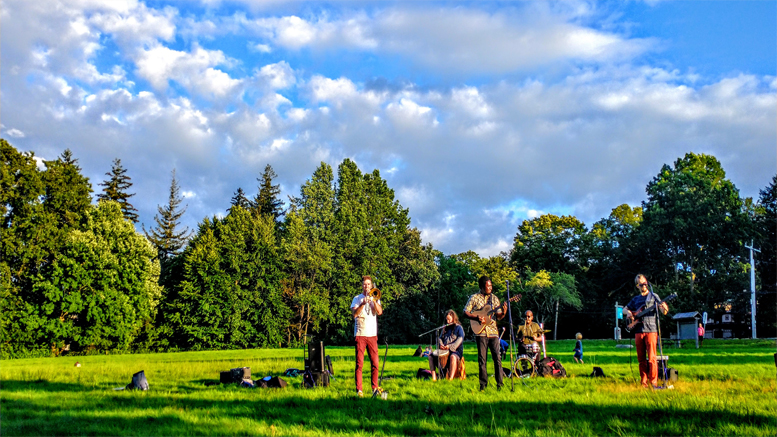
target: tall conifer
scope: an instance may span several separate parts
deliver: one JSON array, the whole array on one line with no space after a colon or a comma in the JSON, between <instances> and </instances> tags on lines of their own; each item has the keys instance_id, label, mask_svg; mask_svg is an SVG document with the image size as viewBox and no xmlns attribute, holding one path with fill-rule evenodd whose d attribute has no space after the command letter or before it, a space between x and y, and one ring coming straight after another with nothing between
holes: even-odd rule
<instances>
[{"instance_id":1,"label":"tall conifer","mask_svg":"<svg viewBox=\"0 0 777 437\"><path fill-rule=\"evenodd\" d=\"M245 196L245 193L242 188L239 187L235 193L231 200L231 206L239 206L245 209L249 209L251 204L250 200Z\"/></svg>"},{"instance_id":2,"label":"tall conifer","mask_svg":"<svg viewBox=\"0 0 777 437\"><path fill-rule=\"evenodd\" d=\"M180 194L175 168L172 172L172 178L167 206L158 206L158 213L154 218L156 225L149 233L143 226L143 230L146 236L157 249L161 261L165 261L175 256L183 248L191 234L187 227L179 231L180 221L187 207L179 208L183 200Z\"/></svg>"},{"instance_id":3,"label":"tall conifer","mask_svg":"<svg viewBox=\"0 0 777 437\"><path fill-rule=\"evenodd\" d=\"M272 216L277 223L279 217L285 213L282 208L283 204L279 197L281 192L279 184L273 185L272 182L277 176L270 164L267 164L260 178L256 179L259 181L259 191L253 202L254 209L260 214L268 214Z\"/></svg>"},{"instance_id":4,"label":"tall conifer","mask_svg":"<svg viewBox=\"0 0 777 437\"><path fill-rule=\"evenodd\" d=\"M128 202L129 198L135 195L135 193L130 194L126 191L133 185L130 177L126 175L127 170L122 165L120 159L116 158L113 162L111 170L105 174L110 178L99 185L104 187L102 193L97 194L98 200L108 200L115 201L120 204L123 216L134 223L138 223L138 217L137 210L133 205Z\"/></svg>"}]
</instances>

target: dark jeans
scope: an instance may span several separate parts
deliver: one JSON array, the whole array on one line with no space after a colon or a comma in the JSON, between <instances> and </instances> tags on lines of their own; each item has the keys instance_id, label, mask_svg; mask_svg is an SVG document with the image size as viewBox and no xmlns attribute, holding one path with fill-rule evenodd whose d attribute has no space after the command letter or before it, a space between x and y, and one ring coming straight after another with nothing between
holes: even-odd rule
<instances>
[{"instance_id":1,"label":"dark jeans","mask_svg":"<svg viewBox=\"0 0 777 437\"><path fill-rule=\"evenodd\" d=\"M496 383L498 388L502 387L503 383L502 377L503 373L501 362L500 346L499 337L494 337L476 336L476 342L478 351L479 381L481 390L488 386L487 361L487 350L490 349L492 358L494 365Z\"/></svg>"}]
</instances>

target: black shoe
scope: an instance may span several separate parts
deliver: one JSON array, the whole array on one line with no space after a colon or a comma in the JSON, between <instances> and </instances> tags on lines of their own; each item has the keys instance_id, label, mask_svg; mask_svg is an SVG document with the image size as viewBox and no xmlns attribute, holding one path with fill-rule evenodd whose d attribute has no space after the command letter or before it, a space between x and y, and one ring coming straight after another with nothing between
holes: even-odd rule
<instances>
[{"instance_id":1,"label":"black shoe","mask_svg":"<svg viewBox=\"0 0 777 437\"><path fill-rule=\"evenodd\" d=\"M487 386L480 386L480 392L484 392L486 387Z\"/></svg>"}]
</instances>

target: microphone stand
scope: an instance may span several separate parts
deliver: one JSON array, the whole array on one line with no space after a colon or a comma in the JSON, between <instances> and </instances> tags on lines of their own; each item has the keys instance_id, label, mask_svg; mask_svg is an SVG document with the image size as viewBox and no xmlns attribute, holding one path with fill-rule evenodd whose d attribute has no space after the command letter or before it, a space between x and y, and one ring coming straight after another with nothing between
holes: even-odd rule
<instances>
[{"instance_id":1,"label":"microphone stand","mask_svg":"<svg viewBox=\"0 0 777 437\"><path fill-rule=\"evenodd\" d=\"M657 298L653 291L652 284L648 283L651 295L654 301L654 308L657 327L658 334L657 332L658 339L657 340L661 357L664 357L662 346L661 333L660 321L659 312L659 303ZM665 389L667 388L667 368L666 363L663 367L663 384L662 388ZM656 364L658 367L658 359Z\"/></svg>"},{"instance_id":2,"label":"microphone stand","mask_svg":"<svg viewBox=\"0 0 777 437\"><path fill-rule=\"evenodd\" d=\"M515 371L513 357L514 359L513 325L512 321L511 308L510 293L509 284L509 280L506 280L507 299L508 307L508 315L510 327L510 356L511 372L510 376L511 384L511 391L514 392L515 391L514 378Z\"/></svg>"}]
</instances>

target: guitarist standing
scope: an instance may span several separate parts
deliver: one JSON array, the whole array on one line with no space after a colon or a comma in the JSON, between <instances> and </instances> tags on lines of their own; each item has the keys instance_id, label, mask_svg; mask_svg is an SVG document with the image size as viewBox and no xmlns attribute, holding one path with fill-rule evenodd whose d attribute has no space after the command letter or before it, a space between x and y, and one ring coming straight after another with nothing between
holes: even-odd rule
<instances>
[{"instance_id":1,"label":"guitarist standing","mask_svg":"<svg viewBox=\"0 0 777 437\"><path fill-rule=\"evenodd\" d=\"M635 328L635 339L642 387L656 387L658 383L658 371L656 355L658 336L657 313L648 313ZM663 314L667 314L668 310L667 304L661 301L660 297L651 291L646 277L642 274L638 274L635 278L635 285L641 294L636 295L623 310L624 316L628 318L633 318L634 314L645 309L653 308L657 302L661 302L658 306Z\"/></svg>"},{"instance_id":2,"label":"guitarist standing","mask_svg":"<svg viewBox=\"0 0 777 437\"><path fill-rule=\"evenodd\" d=\"M487 363L487 350L490 349L495 371L495 377L498 391L503 385L503 372L501 362L500 344L496 321L486 316L473 314L482 310L495 311L496 318L501 320L505 315L506 303L501 306L498 298L492 294L492 283L489 277L484 275L479 278L479 292L470 296L464 309L464 314L468 319L477 321L486 326L479 332L475 332L478 352L479 378L480 390L484 391L488 384Z\"/></svg>"}]
</instances>

